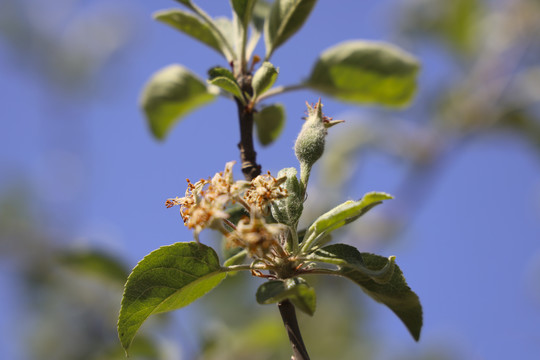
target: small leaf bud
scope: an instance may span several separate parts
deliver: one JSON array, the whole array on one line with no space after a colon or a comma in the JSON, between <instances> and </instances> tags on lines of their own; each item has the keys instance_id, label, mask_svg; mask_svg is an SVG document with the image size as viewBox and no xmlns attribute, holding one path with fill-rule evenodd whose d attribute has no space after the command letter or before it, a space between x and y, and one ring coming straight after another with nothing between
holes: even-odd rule
<instances>
[{"instance_id":1,"label":"small leaf bud","mask_svg":"<svg viewBox=\"0 0 540 360\"><path fill-rule=\"evenodd\" d=\"M286 177L286 180L284 185L288 195L284 198L279 199L273 202L271 210L273 216L276 221L296 228L296 226L303 210L303 196L301 187L296 175L298 171L294 168L286 168L279 171L277 175L279 178Z\"/></svg>"}]
</instances>

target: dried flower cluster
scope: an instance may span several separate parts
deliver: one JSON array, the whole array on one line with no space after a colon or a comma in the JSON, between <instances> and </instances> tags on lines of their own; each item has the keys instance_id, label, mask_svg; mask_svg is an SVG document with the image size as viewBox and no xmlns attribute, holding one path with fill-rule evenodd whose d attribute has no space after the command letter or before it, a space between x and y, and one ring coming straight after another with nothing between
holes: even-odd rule
<instances>
[{"instance_id":1,"label":"dried flower cluster","mask_svg":"<svg viewBox=\"0 0 540 360\"><path fill-rule=\"evenodd\" d=\"M187 227L194 230L195 239L198 240L198 235L203 229L208 228L219 231L226 236L230 244L246 249L250 256L256 259L262 260L285 256L286 252L283 247L287 227L281 224L266 223L265 217L269 215L269 210L272 202L287 197L287 191L281 185L286 181L286 177L276 178L269 173L257 177L250 182L241 180L233 181L232 168L236 162L232 161L227 163L223 172L216 173L213 178L199 180L194 184L187 180L188 184L184 197L169 198L165 203L168 208L179 205L182 218ZM249 215L241 219L238 224L234 224L228 220L230 216L226 209L236 203L241 204Z\"/></svg>"}]
</instances>

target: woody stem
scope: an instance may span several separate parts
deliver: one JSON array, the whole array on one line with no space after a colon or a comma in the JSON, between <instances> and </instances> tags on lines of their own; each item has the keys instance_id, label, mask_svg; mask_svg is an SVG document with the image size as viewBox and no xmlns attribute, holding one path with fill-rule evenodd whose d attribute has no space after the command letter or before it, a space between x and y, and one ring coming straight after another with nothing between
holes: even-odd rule
<instances>
[{"instance_id":1,"label":"woody stem","mask_svg":"<svg viewBox=\"0 0 540 360\"><path fill-rule=\"evenodd\" d=\"M242 164L242 171L246 180L250 181L261 174L261 166L256 163L256 154L253 142L253 127L254 123L252 106L246 106L243 100L235 97L235 101L237 105L238 111L240 130L240 141L238 145ZM243 92L250 94L252 93L251 80L251 74L243 74L236 78Z\"/></svg>"}]
</instances>

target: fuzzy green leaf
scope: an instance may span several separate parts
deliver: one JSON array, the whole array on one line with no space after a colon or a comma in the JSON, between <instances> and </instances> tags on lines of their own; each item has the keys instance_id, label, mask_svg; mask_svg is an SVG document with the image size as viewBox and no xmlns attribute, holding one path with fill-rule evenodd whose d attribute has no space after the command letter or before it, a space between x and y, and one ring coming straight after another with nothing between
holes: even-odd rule
<instances>
[{"instance_id":1,"label":"fuzzy green leaf","mask_svg":"<svg viewBox=\"0 0 540 360\"><path fill-rule=\"evenodd\" d=\"M275 104L261 108L258 112L254 113L254 120L256 127L258 139L263 146L266 146L274 142L281 134L285 124L285 110L283 104Z\"/></svg>"},{"instance_id":2,"label":"fuzzy green leaf","mask_svg":"<svg viewBox=\"0 0 540 360\"><path fill-rule=\"evenodd\" d=\"M209 83L219 87L235 96L237 98L243 100L242 92L234 76L228 69L221 67L214 67L209 72Z\"/></svg>"},{"instance_id":3,"label":"fuzzy green leaf","mask_svg":"<svg viewBox=\"0 0 540 360\"><path fill-rule=\"evenodd\" d=\"M272 6L271 11L265 25L266 59L269 59L275 50L284 43L300 29L310 14L317 0L275 0Z\"/></svg>"},{"instance_id":4,"label":"fuzzy green leaf","mask_svg":"<svg viewBox=\"0 0 540 360\"><path fill-rule=\"evenodd\" d=\"M294 305L304 312L311 316L314 314L316 307L316 297L315 290L302 278L297 277L281 281L283 280L272 280L262 284L258 289L256 295L256 299L259 304L270 304L279 302L288 299L292 301Z\"/></svg>"},{"instance_id":5,"label":"fuzzy green leaf","mask_svg":"<svg viewBox=\"0 0 540 360\"><path fill-rule=\"evenodd\" d=\"M287 224L295 229L299 219L303 211L303 204L304 200L303 195L302 188L297 178L297 170L291 167L280 170L277 175L277 179L283 176L287 176L284 186L287 191L287 197L274 201L271 208L272 216L280 223Z\"/></svg>"},{"instance_id":6,"label":"fuzzy green leaf","mask_svg":"<svg viewBox=\"0 0 540 360\"><path fill-rule=\"evenodd\" d=\"M171 311L184 307L205 294L220 283L226 275L220 266L218 257L213 249L205 245L194 242L188 243L178 243L160 248L152 252L139 262L130 275L126 283L118 323L118 329L119 337L123 346L127 351L135 334L146 319L152 314Z\"/></svg>"},{"instance_id":7,"label":"fuzzy green leaf","mask_svg":"<svg viewBox=\"0 0 540 360\"><path fill-rule=\"evenodd\" d=\"M334 260L341 259L342 263L340 266L337 274L349 278L360 286L364 292L378 302L382 303L388 307L400 318L416 341L420 340L419 339L423 321L422 308L418 297L410 288L407 284L402 272L398 266L394 264L392 273L385 282L377 281L359 269L358 264L363 264L362 266L373 272L379 272L388 266L389 259L381 256L368 253L361 253L355 248L349 245L341 244L335 244L323 248L316 251L315 254L320 257L329 257Z\"/></svg>"},{"instance_id":8,"label":"fuzzy green leaf","mask_svg":"<svg viewBox=\"0 0 540 360\"><path fill-rule=\"evenodd\" d=\"M155 13L154 18L159 21L169 25L174 28L207 45L225 56L227 55L222 51L222 45L219 38L210 27L210 26L201 20L198 16L182 10L176 9L171 9L167 10L162 10Z\"/></svg>"},{"instance_id":9,"label":"fuzzy green leaf","mask_svg":"<svg viewBox=\"0 0 540 360\"><path fill-rule=\"evenodd\" d=\"M419 67L418 61L411 55L393 45L380 42L356 41L349 41L337 45L323 52L317 61L306 84L309 87L335 97L341 100L360 103L372 103L391 106L402 106L408 103L414 95L416 88L416 77Z\"/></svg>"},{"instance_id":10,"label":"fuzzy green leaf","mask_svg":"<svg viewBox=\"0 0 540 360\"><path fill-rule=\"evenodd\" d=\"M394 198L388 194L380 192L371 192L364 195L362 199L358 201L354 201L350 200L337 206L331 210L317 218L308 229L305 238L306 240L303 246L303 250L306 251L312 248L316 243L317 238L323 235L335 230L359 218L372 208L386 200Z\"/></svg>"},{"instance_id":11,"label":"fuzzy green leaf","mask_svg":"<svg viewBox=\"0 0 540 360\"><path fill-rule=\"evenodd\" d=\"M272 87L276 80L280 69L274 67L270 62L263 62L263 63L253 76L252 85L255 98L261 95L265 92Z\"/></svg>"},{"instance_id":12,"label":"fuzzy green leaf","mask_svg":"<svg viewBox=\"0 0 540 360\"><path fill-rule=\"evenodd\" d=\"M190 71L179 65L171 65L160 70L154 74L146 85L141 96L140 102L148 120L151 131L156 138L160 139L164 139L175 123L183 116L195 109L212 101L216 96L209 92L206 85L195 75Z\"/></svg>"}]
</instances>

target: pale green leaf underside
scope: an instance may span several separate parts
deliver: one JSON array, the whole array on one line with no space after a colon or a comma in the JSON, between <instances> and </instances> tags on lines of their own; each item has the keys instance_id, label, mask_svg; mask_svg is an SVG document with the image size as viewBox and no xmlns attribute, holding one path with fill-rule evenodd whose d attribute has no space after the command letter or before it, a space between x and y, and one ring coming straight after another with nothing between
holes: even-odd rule
<instances>
[{"instance_id":1,"label":"pale green leaf underside","mask_svg":"<svg viewBox=\"0 0 540 360\"><path fill-rule=\"evenodd\" d=\"M301 28L311 12L317 0L275 0L272 6L269 16L265 25L265 30L266 58L268 59L276 49L284 43Z\"/></svg>"},{"instance_id":2,"label":"pale green leaf underside","mask_svg":"<svg viewBox=\"0 0 540 360\"><path fill-rule=\"evenodd\" d=\"M288 279L284 281L278 280L272 280L262 284L258 289L256 295L257 302L261 304L270 304L279 302L288 299L301 310L311 316L314 314L316 307L316 299L315 290L302 278L295 277L297 278Z\"/></svg>"},{"instance_id":3,"label":"pale green leaf underside","mask_svg":"<svg viewBox=\"0 0 540 360\"><path fill-rule=\"evenodd\" d=\"M140 102L148 120L153 135L159 139L164 139L178 119L191 111L213 100L216 96L209 92L206 85L195 75L185 68L179 65L171 65L160 70L154 74L146 85L141 96Z\"/></svg>"},{"instance_id":4,"label":"pale green leaf underside","mask_svg":"<svg viewBox=\"0 0 540 360\"><path fill-rule=\"evenodd\" d=\"M422 308L418 297L410 288L407 284L402 272L398 266L394 264L392 275L386 282L382 283L376 281L357 269L357 264L363 264L362 266L372 271L378 271L387 266L389 259L381 256L368 253L361 253L355 248L349 245L341 244L335 244L323 248L314 252L321 257L331 254L334 259L342 255L343 261L353 264L353 266L343 265L339 267L338 275L349 278L360 286L364 292L378 302L382 303L391 309L402 321L408 329L415 340L419 340L421 330L423 322Z\"/></svg>"},{"instance_id":5,"label":"pale green leaf underside","mask_svg":"<svg viewBox=\"0 0 540 360\"><path fill-rule=\"evenodd\" d=\"M258 139L262 145L266 146L274 142L282 133L285 123L285 110L283 104L274 104L269 106L264 107L254 114L254 120L256 127Z\"/></svg>"},{"instance_id":6,"label":"pale green leaf underside","mask_svg":"<svg viewBox=\"0 0 540 360\"><path fill-rule=\"evenodd\" d=\"M155 13L154 18L159 21L169 25L178 30L207 45L222 54L223 54L220 40L214 33L212 29L197 16L185 11L177 9L171 9L167 10L162 10Z\"/></svg>"},{"instance_id":7,"label":"pale green leaf underside","mask_svg":"<svg viewBox=\"0 0 540 360\"><path fill-rule=\"evenodd\" d=\"M120 340L123 346L127 351L134 336L145 320L152 314L175 310L185 306L202 296L220 283L227 276L221 269L217 255L213 249L202 244L192 242L188 243L178 243L160 248L149 254L139 262L130 275L126 283L118 323L118 331Z\"/></svg>"},{"instance_id":8,"label":"pale green leaf underside","mask_svg":"<svg viewBox=\"0 0 540 360\"><path fill-rule=\"evenodd\" d=\"M415 93L417 73L419 69L419 63L413 56L393 45L380 42L356 41L347 41L324 51L317 61L305 86L309 87L335 97L341 100L362 103L372 103L391 106L402 106L408 103Z\"/></svg>"}]
</instances>

